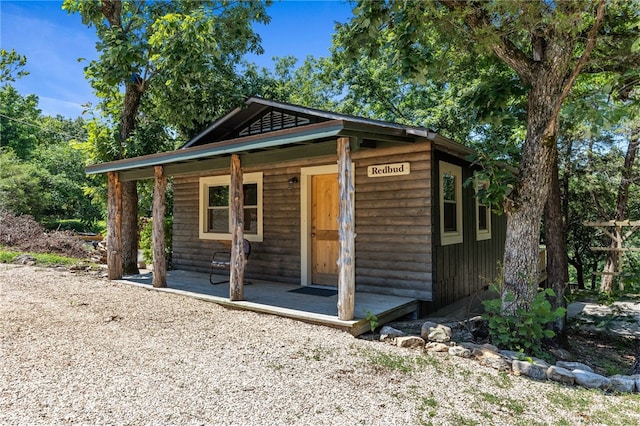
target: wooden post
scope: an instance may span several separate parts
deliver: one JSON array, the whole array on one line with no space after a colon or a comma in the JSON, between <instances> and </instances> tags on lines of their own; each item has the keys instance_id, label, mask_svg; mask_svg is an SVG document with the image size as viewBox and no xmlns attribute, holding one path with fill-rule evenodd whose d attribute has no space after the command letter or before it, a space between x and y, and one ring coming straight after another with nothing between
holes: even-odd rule
<instances>
[{"instance_id":1,"label":"wooden post","mask_svg":"<svg viewBox=\"0 0 640 426\"><path fill-rule=\"evenodd\" d=\"M111 280L121 279L123 275L122 258L122 236L121 232L122 214L122 189L118 174L114 172L110 172L107 177L108 179L108 199L107 222L107 251L108 279Z\"/></svg>"},{"instance_id":2,"label":"wooden post","mask_svg":"<svg viewBox=\"0 0 640 426\"><path fill-rule=\"evenodd\" d=\"M343 320L350 320L354 319L355 303L355 243L354 220L355 213L353 171L350 153L349 138L339 138L337 142L339 194L339 213L338 222L339 230L338 279L338 319Z\"/></svg>"},{"instance_id":3,"label":"wooden post","mask_svg":"<svg viewBox=\"0 0 640 426\"><path fill-rule=\"evenodd\" d=\"M166 276L166 253L164 228L165 204L165 193L167 180L162 166L155 166L154 171L155 176L153 206L152 231L153 263L153 287L167 287Z\"/></svg>"},{"instance_id":4,"label":"wooden post","mask_svg":"<svg viewBox=\"0 0 640 426\"><path fill-rule=\"evenodd\" d=\"M230 266L230 300L233 301L243 300L243 288L244 272L246 261L244 253L244 213L243 176L239 156L235 154L231 156L230 189L231 216L232 236Z\"/></svg>"}]
</instances>

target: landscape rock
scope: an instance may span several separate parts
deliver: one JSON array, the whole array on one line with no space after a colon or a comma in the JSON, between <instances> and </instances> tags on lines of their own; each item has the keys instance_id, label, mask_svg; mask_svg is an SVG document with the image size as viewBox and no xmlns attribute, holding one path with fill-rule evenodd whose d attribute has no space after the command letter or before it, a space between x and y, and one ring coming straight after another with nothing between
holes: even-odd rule
<instances>
[{"instance_id":1,"label":"landscape rock","mask_svg":"<svg viewBox=\"0 0 640 426\"><path fill-rule=\"evenodd\" d=\"M468 349L462 346L453 346L448 349L448 353L451 355L457 356L465 358L470 358L471 356L471 350Z\"/></svg>"},{"instance_id":2,"label":"landscape rock","mask_svg":"<svg viewBox=\"0 0 640 426\"><path fill-rule=\"evenodd\" d=\"M512 362L512 369L515 375L523 375L531 378L537 380L543 380L547 378L546 372L549 366L545 363L543 364L536 362L522 361L515 358Z\"/></svg>"},{"instance_id":3,"label":"landscape rock","mask_svg":"<svg viewBox=\"0 0 640 426\"><path fill-rule=\"evenodd\" d=\"M524 360L526 356L523 352L506 350L500 350L499 353L507 358L511 360Z\"/></svg>"},{"instance_id":4,"label":"landscape rock","mask_svg":"<svg viewBox=\"0 0 640 426\"><path fill-rule=\"evenodd\" d=\"M426 344L425 349L432 352L448 352L449 348L448 344L437 342L430 342Z\"/></svg>"},{"instance_id":5,"label":"landscape rock","mask_svg":"<svg viewBox=\"0 0 640 426\"><path fill-rule=\"evenodd\" d=\"M614 375L609 378L611 382L611 388L614 390L619 392L630 393L634 392L636 385L634 377L621 375Z\"/></svg>"},{"instance_id":6,"label":"landscape rock","mask_svg":"<svg viewBox=\"0 0 640 426\"><path fill-rule=\"evenodd\" d=\"M425 345L425 341L421 337L415 336L401 336L396 338L396 344L398 347L411 348L423 348Z\"/></svg>"},{"instance_id":7,"label":"landscape rock","mask_svg":"<svg viewBox=\"0 0 640 426\"><path fill-rule=\"evenodd\" d=\"M421 331L421 337L427 341L431 341L443 343L450 341L452 336L452 331L450 327L429 321L423 324Z\"/></svg>"},{"instance_id":8,"label":"landscape rock","mask_svg":"<svg viewBox=\"0 0 640 426\"><path fill-rule=\"evenodd\" d=\"M486 357L476 358L480 364L486 366L493 368L499 371L510 371L512 367L512 363L499 355L497 358L491 357Z\"/></svg>"},{"instance_id":9,"label":"landscape rock","mask_svg":"<svg viewBox=\"0 0 640 426\"><path fill-rule=\"evenodd\" d=\"M568 361L571 360L572 356L570 352L564 349L560 348L551 348L549 351L556 359L564 361Z\"/></svg>"},{"instance_id":10,"label":"landscape rock","mask_svg":"<svg viewBox=\"0 0 640 426\"><path fill-rule=\"evenodd\" d=\"M575 375L575 383L582 386L586 388L601 389L605 390L611 387L611 380L604 376L591 372L579 369L575 369L571 372Z\"/></svg>"},{"instance_id":11,"label":"landscape rock","mask_svg":"<svg viewBox=\"0 0 640 426\"><path fill-rule=\"evenodd\" d=\"M383 326L380 332L380 341L384 341L391 340L398 337L407 336L405 335L407 334L400 330L394 328L390 326Z\"/></svg>"},{"instance_id":12,"label":"landscape rock","mask_svg":"<svg viewBox=\"0 0 640 426\"><path fill-rule=\"evenodd\" d=\"M570 371L564 368L556 366L549 366L546 371L546 376L549 380L570 385L574 385L575 381L575 375Z\"/></svg>"},{"instance_id":13,"label":"landscape rock","mask_svg":"<svg viewBox=\"0 0 640 426\"><path fill-rule=\"evenodd\" d=\"M27 254L17 255L13 260L13 263L25 265L29 266L33 266L36 265L37 261L36 261L35 257L32 256Z\"/></svg>"},{"instance_id":14,"label":"landscape rock","mask_svg":"<svg viewBox=\"0 0 640 426\"><path fill-rule=\"evenodd\" d=\"M593 373L594 372L592 368L587 365L584 364L579 362L561 361L557 361L556 366L564 368L570 370L570 371L575 370L580 370L589 372Z\"/></svg>"},{"instance_id":15,"label":"landscape rock","mask_svg":"<svg viewBox=\"0 0 640 426\"><path fill-rule=\"evenodd\" d=\"M634 375L630 377L632 377L634 378L635 384L635 390L636 392L640 392L640 375Z\"/></svg>"}]
</instances>

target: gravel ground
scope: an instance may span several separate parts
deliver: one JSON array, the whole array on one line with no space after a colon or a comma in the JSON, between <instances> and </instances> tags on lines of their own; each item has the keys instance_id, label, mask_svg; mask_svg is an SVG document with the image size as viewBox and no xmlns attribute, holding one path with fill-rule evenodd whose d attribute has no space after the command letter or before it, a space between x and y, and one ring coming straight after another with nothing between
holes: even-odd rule
<instances>
[{"instance_id":1,"label":"gravel ground","mask_svg":"<svg viewBox=\"0 0 640 426\"><path fill-rule=\"evenodd\" d=\"M214 304L177 295L155 292L89 275L37 267L0 265L0 424L174 424L181 425L222 424L253 425L298 424L310 425L351 424L407 425L418 424L640 424L640 397L636 395L611 395L508 375L482 366L473 361L442 354L427 354L351 337L344 332L257 313L230 310Z\"/></svg>"}]
</instances>

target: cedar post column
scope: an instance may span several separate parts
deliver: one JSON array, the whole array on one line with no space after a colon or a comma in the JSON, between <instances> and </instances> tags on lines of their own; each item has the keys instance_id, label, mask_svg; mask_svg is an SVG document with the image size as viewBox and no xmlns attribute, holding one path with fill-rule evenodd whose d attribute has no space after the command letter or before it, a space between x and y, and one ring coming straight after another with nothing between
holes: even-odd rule
<instances>
[{"instance_id":1,"label":"cedar post column","mask_svg":"<svg viewBox=\"0 0 640 426\"><path fill-rule=\"evenodd\" d=\"M338 319L343 320L350 320L354 319L355 303L355 243L354 220L355 212L353 176L349 142L349 138L339 138L337 142L338 170L339 196L339 231L338 278Z\"/></svg>"},{"instance_id":2,"label":"cedar post column","mask_svg":"<svg viewBox=\"0 0 640 426\"><path fill-rule=\"evenodd\" d=\"M244 272L246 261L244 253L244 214L243 175L239 156L235 153L231 158L230 185L231 222L232 230L231 255L230 262L230 300L233 301L243 300L243 288Z\"/></svg>"},{"instance_id":3,"label":"cedar post column","mask_svg":"<svg viewBox=\"0 0 640 426\"><path fill-rule=\"evenodd\" d=\"M122 236L121 232L122 214L122 188L117 172L109 172L107 177L108 179L108 199L107 222L107 251L108 279L111 280L121 279L123 275L122 256Z\"/></svg>"},{"instance_id":4,"label":"cedar post column","mask_svg":"<svg viewBox=\"0 0 640 426\"><path fill-rule=\"evenodd\" d=\"M166 253L164 228L165 204L165 192L167 179L162 166L154 166L154 173L155 177L153 203L152 234L153 258L153 287L167 287L166 278Z\"/></svg>"}]
</instances>

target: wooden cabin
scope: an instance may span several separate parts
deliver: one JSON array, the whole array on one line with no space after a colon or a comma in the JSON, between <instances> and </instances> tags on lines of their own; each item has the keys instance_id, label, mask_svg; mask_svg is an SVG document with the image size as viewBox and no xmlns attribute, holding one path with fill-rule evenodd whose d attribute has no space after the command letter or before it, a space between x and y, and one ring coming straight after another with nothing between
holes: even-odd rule
<instances>
[{"instance_id":1,"label":"wooden cabin","mask_svg":"<svg viewBox=\"0 0 640 426\"><path fill-rule=\"evenodd\" d=\"M208 273L212 253L230 245L233 230L230 188L233 184L230 169L231 157L239 158L242 180L243 206L240 214L243 237L251 242L251 255L244 271L244 277L292 284L297 286L344 287L381 296L402 296L418 300L421 315L472 294L484 287L497 275L504 248L505 220L477 201L474 195L476 185L462 185L474 176L474 168L465 158L471 153L470 149L427 129L339 114L254 97L216 122L181 148L174 151L96 165L87 169L89 173L110 173L122 181L153 178L160 165L165 176L173 176L174 199L173 224L173 269Z\"/></svg>"}]
</instances>

